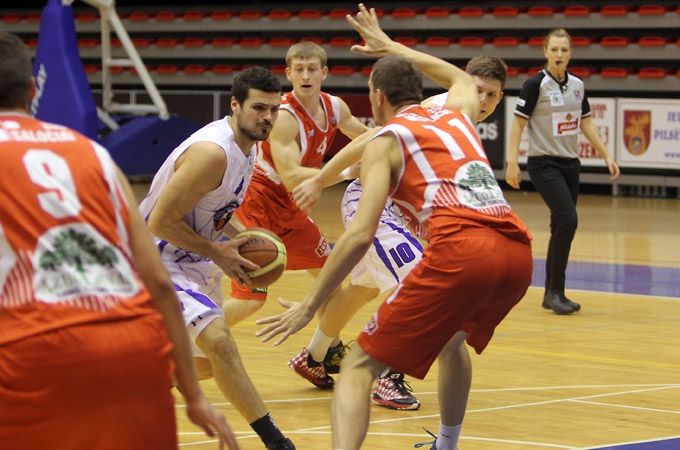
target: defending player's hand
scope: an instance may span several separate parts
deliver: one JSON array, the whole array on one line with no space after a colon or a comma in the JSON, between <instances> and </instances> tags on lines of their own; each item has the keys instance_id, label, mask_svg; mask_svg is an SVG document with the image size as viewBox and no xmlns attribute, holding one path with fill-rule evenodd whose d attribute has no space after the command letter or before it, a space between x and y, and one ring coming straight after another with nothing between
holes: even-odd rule
<instances>
[{"instance_id":1,"label":"defending player's hand","mask_svg":"<svg viewBox=\"0 0 680 450\"><path fill-rule=\"evenodd\" d=\"M316 177L312 177L300 183L300 184L293 189L293 198L297 206L304 211L308 211L317 204L320 199L323 188L324 187L320 180Z\"/></svg>"},{"instance_id":2,"label":"defending player's hand","mask_svg":"<svg viewBox=\"0 0 680 450\"><path fill-rule=\"evenodd\" d=\"M365 45L353 45L350 51L370 56L383 56L391 53L390 46L399 45L387 36L384 31L380 28L377 15L374 8L368 10L361 2L358 6L360 11L353 17L347 14L346 18L348 22L361 36L365 42Z\"/></svg>"},{"instance_id":3,"label":"defending player's hand","mask_svg":"<svg viewBox=\"0 0 680 450\"><path fill-rule=\"evenodd\" d=\"M224 443L229 450L237 450L240 448L235 435L226 420L225 416L215 409L202 394L200 397L193 401L187 401L186 411L187 415L191 422L203 429L208 436L213 437L217 436L220 442L219 447L220 450L224 449Z\"/></svg>"},{"instance_id":4,"label":"defending player's hand","mask_svg":"<svg viewBox=\"0 0 680 450\"><path fill-rule=\"evenodd\" d=\"M261 338L262 342L266 342L279 335L281 335L274 343L275 347L279 345L283 342L290 336L306 326L314 316L314 311L310 310L305 302L290 302L279 298L279 304L288 310L278 315L268 317L255 321L259 325L267 325L255 334Z\"/></svg>"},{"instance_id":5,"label":"defending player's hand","mask_svg":"<svg viewBox=\"0 0 680 450\"><path fill-rule=\"evenodd\" d=\"M213 262L219 266L225 274L239 283L246 285L250 285L251 281L246 272L250 272L260 269L258 265L253 263L239 254L238 248L247 242L250 237L245 237L225 241L218 244L218 251L211 255Z\"/></svg>"}]
</instances>

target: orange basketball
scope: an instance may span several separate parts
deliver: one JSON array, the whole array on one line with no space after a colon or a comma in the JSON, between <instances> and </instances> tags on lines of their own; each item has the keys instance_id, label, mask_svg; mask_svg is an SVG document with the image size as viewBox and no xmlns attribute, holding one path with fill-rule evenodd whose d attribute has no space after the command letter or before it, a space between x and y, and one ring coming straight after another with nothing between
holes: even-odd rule
<instances>
[{"instance_id":1,"label":"orange basketball","mask_svg":"<svg viewBox=\"0 0 680 450\"><path fill-rule=\"evenodd\" d=\"M248 241L239 247L239 252L241 256L260 266L260 269L247 273L252 282L252 286L260 288L268 286L276 281L282 274L285 269L287 257L285 246L279 237L274 233L269 230L262 228L249 228L238 233L234 238L249 237Z\"/></svg>"}]
</instances>

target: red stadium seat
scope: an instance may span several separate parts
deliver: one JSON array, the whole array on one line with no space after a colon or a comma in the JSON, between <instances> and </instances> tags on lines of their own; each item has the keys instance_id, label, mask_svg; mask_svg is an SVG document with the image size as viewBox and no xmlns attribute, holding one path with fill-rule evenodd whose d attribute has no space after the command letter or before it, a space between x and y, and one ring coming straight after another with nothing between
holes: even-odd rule
<instances>
[{"instance_id":1,"label":"red stadium seat","mask_svg":"<svg viewBox=\"0 0 680 450\"><path fill-rule=\"evenodd\" d=\"M667 42L666 38L659 36L643 36L638 39L637 44L643 47L661 47L666 46Z\"/></svg>"},{"instance_id":2,"label":"red stadium seat","mask_svg":"<svg viewBox=\"0 0 680 450\"><path fill-rule=\"evenodd\" d=\"M147 12L143 11L133 11L135 12L131 12L127 17L127 21L128 20L136 22L143 22L147 21L151 18L151 14Z\"/></svg>"},{"instance_id":3,"label":"red stadium seat","mask_svg":"<svg viewBox=\"0 0 680 450\"><path fill-rule=\"evenodd\" d=\"M333 47L350 47L358 42L353 38L349 37L333 37L329 39L329 45Z\"/></svg>"},{"instance_id":4,"label":"red stadium seat","mask_svg":"<svg viewBox=\"0 0 680 450\"><path fill-rule=\"evenodd\" d=\"M553 7L541 5L532 6L527 9L527 14L532 17L548 17L553 15L555 11Z\"/></svg>"},{"instance_id":5,"label":"red stadium seat","mask_svg":"<svg viewBox=\"0 0 680 450\"><path fill-rule=\"evenodd\" d=\"M585 67L581 67L578 66L574 67L569 67L569 72L580 78L586 78L593 74L593 70L591 68Z\"/></svg>"},{"instance_id":6,"label":"red stadium seat","mask_svg":"<svg viewBox=\"0 0 680 450\"><path fill-rule=\"evenodd\" d=\"M372 66L370 65L366 65L368 66L363 66L360 71L361 74L365 76L370 76L370 75L372 71Z\"/></svg>"},{"instance_id":7,"label":"red stadium seat","mask_svg":"<svg viewBox=\"0 0 680 450\"><path fill-rule=\"evenodd\" d=\"M592 10L589 6L581 5L569 5L564 8L563 12L566 17L583 17L587 16L591 14Z\"/></svg>"},{"instance_id":8,"label":"red stadium seat","mask_svg":"<svg viewBox=\"0 0 680 450\"><path fill-rule=\"evenodd\" d=\"M400 8L396 8L391 11L390 14L393 18L398 19L407 19L416 17L417 13L417 10L413 8L401 7Z\"/></svg>"},{"instance_id":9,"label":"red stadium seat","mask_svg":"<svg viewBox=\"0 0 680 450\"><path fill-rule=\"evenodd\" d=\"M6 13L2 15L2 19L3 23L10 24L15 24L21 22L24 18L24 16L18 13Z\"/></svg>"},{"instance_id":10,"label":"red stadium seat","mask_svg":"<svg viewBox=\"0 0 680 450\"><path fill-rule=\"evenodd\" d=\"M29 38L25 40L25 43L28 47L33 49L37 47L38 42L37 38Z\"/></svg>"},{"instance_id":11,"label":"red stadium seat","mask_svg":"<svg viewBox=\"0 0 680 450\"><path fill-rule=\"evenodd\" d=\"M516 17L519 13L519 8L512 6L500 6L493 8L492 13L495 17Z\"/></svg>"},{"instance_id":12,"label":"red stadium seat","mask_svg":"<svg viewBox=\"0 0 680 450\"><path fill-rule=\"evenodd\" d=\"M214 47L229 47L235 44L236 40L234 38L220 37L216 37L218 38L214 38L210 41L210 45Z\"/></svg>"},{"instance_id":13,"label":"red stadium seat","mask_svg":"<svg viewBox=\"0 0 680 450\"><path fill-rule=\"evenodd\" d=\"M271 47L289 47L295 43L295 40L291 38L283 37L274 37L269 40L268 43Z\"/></svg>"},{"instance_id":14,"label":"red stadium seat","mask_svg":"<svg viewBox=\"0 0 680 450\"><path fill-rule=\"evenodd\" d=\"M425 8L424 15L429 18L444 18L449 17L452 11L449 8L441 6L434 6Z\"/></svg>"},{"instance_id":15,"label":"red stadium seat","mask_svg":"<svg viewBox=\"0 0 680 450\"><path fill-rule=\"evenodd\" d=\"M303 9L297 13L297 15L300 19L309 20L314 20L318 19L322 17L323 13L321 10L315 9Z\"/></svg>"},{"instance_id":16,"label":"red stadium seat","mask_svg":"<svg viewBox=\"0 0 680 450\"><path fill-rule=\"evenodd\" d=\"M348 14L352 14L355 12L351 10L343 8L336 8L329 11L328 16L332 19L340 19L344 20Z\"/></svg>"},{"instance_id":17,"label":"red stadium seat","mask_svg":"<svg viewBox=\"0 0 680 450\"><path fill-rule=\"evenodd\" d=\"M238 43L241 47L246 47L250 48L259 47L263 45L264 41L262 38L256 37L244 37L239 40Z\"/></svg>"},{"instance_id":18,"label":"red stadium seat","mask_svg":"<svg viewBox=\"0 0 680 450\"><path fill-rule=\"evenodd\" d=\"M273 74L278 75L284 75L286 70L286 65L278 64L280 65L275 65L270 67L270 70Z\"/></svg>"},{"instance_id":19,"label":"red stadium seat","mask_svg":"<svg viewBox=\"0 0 680 450\"><path fill-rule=\"evenodd\" d=\"M304 37L300 40L312 42L318 45L322 45L327 41L323 38L314 36L308 36Z\"/></svg>"},{"instance_id":20,"label":"red stadium seat","mask_svg":"<svg viewBox=\"0 0 680 450\"><path fill-rule=\"evenodd\" d=\"M81 48L93 48L98 47L99 43L98 39L92 38L79 38L77 42L78 42L78 47Z\"/></svg>"},{"instance_id":21,"label":"red stadium seat","mask_svg":"<svg viewBox=\"0 0 680 450\"><path fill-rule=\"evenodd\" d=\"M39 23L41 18L41 13L33 12L29 12L26 16L26 20L30 23Z\"/></svg>"},{"instance_id":22,"label":"red stadium seat","mask_svg":"<svg viewBox=\"0 0 680 450\"><path fill-rule=\"evenodd\" d=\"M203 20L205 16L205 13L201 11L195 10L189 10L182 13L182 19L185 21L194 22Z\"/></svg>"},{"instance_id":23,"label":"red stadium seat","mask_svg":"<svg viewBox=\"0 0 680 450\"><path fill-rule=\"evenodd\" d=\"M627 46L629 43L629 39L623 36L605 36L599 42L601 46L606 47L612 47L616 48L623 47Z\"/></svg>"},{"instance_id":24,"label":"red stadium seat","mask_svg":"<svg viewBox=\"0 0 680 450\"><path fill-rule=\"evenodd\" d=\"M200 75L204 74L207 70L208 69L204 66L200 64L189 64L183 67L183 72L188 75Z\"/></svg>"},{"instance_id":25,"label":"red stadium seat","mask_svg":"<svg viewBox=\"0 0 680 450\"><path fill-rule=\"evenodd\" d=\"M655 4L645 4L647 5L642 5L638 7L637 11L636 11L638 15L643 15L647 16L654 15L664 15L667 11L666 6Z\"/></svg>"},{"instance_id":26,"label":"red stadium seat","mask_svg":"<svg viewBox=\"0 0 680 450\"><path fill-rule=\"evenodd\" d=\"M435 36L431 36L433 37L429 37L424 40L424 44L431 47L444 47L448 46L452 43L452 39L448 38L449 37Z\"/></svg>"},{"instance_id":27,"label":"red stadium seat","mask_svg":"<svg viewBox=\"0 0 680 450\"><path fill-rule=\"evenodd\" d=\"M98 72L99 71L99 67L97 65L93 64L84 64L83 67L87 75L88 74L93 74Z\"/></svg>"},{"instance_id":28,"label":"red stadium seat","mask_svg":"<svg viewBox=\"0 0 680 450\"><path fill-rule=\"evenodd\" d=\"M242 20L257 20L261 18L263 14L259 11L255 10L243 10L238 13L238 18Z\"/></svg>"},{"instance_id":29,"label":"red stadium seat","mask_svg":"<svg viewBox=\"0 0 680 450\"><path fill-rule=\"evenodd\" d=\"M85 23L89 23L97 21L99 19L99 15L95 13L91 12L80 12L75 15L75 20L76 22Z\"/></svg>"},{"instance_id":30,"label":"red stadium seat","mask_svg":"<svg viewBox=\"0 0 680 450\"><path fill-rule=\"evenodd\" d=\"M401 37L395 37L394 39L395 41L404 45L408 47L413 47L418 44L419 40L418 38L414 37L403 36Z\"/></svg>"},{"instance_id":31,"label":"red stadium seat","mask_svg":"<svg viewBox=\"0 0 680 450\"><path fill-rule=\"evenodd\" d=\"M583 36L573 36L572 39L572 46L575 47L586 47L590 46L593 42L593 39L589 37Z\"/></svg>"},{"instance_id":32,"label":"red stadium seat","mask_svg":"<svg viewBox=\"0 0 680 450\"><path fill-rule=\"evenodd\" d=\"M669 73L665 69L657 67L644 67L640 68L637 74L639 78L648 79L661 79L665 77Z\"/></svg>"},{"instance_id":33,"label":"red stadium seat","mask_svg":"<svg viewBox=\"0 0 680 450\"><path fill-rule=\"evenodd\" d=\"M178 39L169 37L161 37L163 38L158 38L155 42L156 47L166 48L170 48L175 47L178 45Z\"/></svg>"},{"instance_id":34,"label":"red stadium seat","mask_svg":"<svg viewBox=\"0 0 680 450\"><path fill-rule=\"evenodd\" d=\"M543 46L545 41L545 37L541 36L535 36L528 39L527 44L532 47L541 47Z\"/></svg>"},{"instance_id":35,"label":"red stadium seat","mask_svg":"<svg viewBox=\"0 0 680 450\"><path fill-rule=\"evenodd\" d=\"M514 77L518 76L521 72L521 68L510 66L508 66L506 72L508 77Z\"/></svg>"},{"instance_id":36,"label":"red stadium seat","mask_svg":"<svg viewBox=\"0 0 680 450\"><path fill-rule=\"evenodd\" d=\"M599 13L603 16L608 16L613 17L624 16L628 14L629 10L627 6L621 5L606 5L601 7Z\"/></svg>"},{"instance_id":37,"label":"red stadium seat","mask_svg":"<svg viewBox=\"0 0 680 450\"><path fill-rule=\"evenodd\" d=\"M177 19L177 15L175 12L171 11L160 11L156 13L155 13L153 17L154 19L158 21L169 22L173 21Z\"/></svg>"},{"instance_id":38,"label":"red stadium seat","mask_svg":"<svg viewBox=\"0 0 680 450\"><path fill-rule=\"evenodd\" d=\"M152 42L152 40L148 38L140 37L136 37L131 39L134 46L134 47L139 48L144 48L149 46ZM121 45L119 41L118 42L118 46L120 46ZM117 46L113 43L112 41L112 46Z\"/></svg>"},{"instance_id":39,"label":"red stadium seat","mask_svg":"<svg viewBox=\"0 0 680 450\"><path fill-rule=\"evenodd\" d=\"M521 42L519 38L508 36L500 36L492 39L492 45L499 47L514 47L520 44Z\"/></svg>"},{"instance_id":40,"label":"red stadium seat","mask_svg":"<svg viewBox=\"0 0 680 450\"><path fill-rule=\"evenodd\" d=\"M184 39L183 38L182 45L186 48L198 48L202 47L206 45L206 40L202 38L192 37L188 37Z\"/></svg>"},{"instance_id":41,"label":"red stadium seat","mask_svg":"<svg viewBox=\"0 0 680 450\"><path fill-rule=\"evenodd\" d=\"M484 9L480 7L467 6L461 8L457 13L460 17L471 18L478 18L482 17L485 13Z\"/></svg>"},{"instance_id":42,"label":"red stadium seat","mask_svg":"<svg viewBox=\"0 0 680 450\"><path fill-rule=\"evenodd\" d=\"M217 21L228 20L232 18L233 14L231 11L225 10L215 10L217 11L212 11L210 14L210 18L213 20Z\"/></svg>"},{"instance_id":43,"label":"red stadium seat","mask_svg":"<svg viewBox=\"0 0 680 450\"><path fill-rule=\"evenodd\" d=\"M286 20L290 19L293 15L291 11L283 9L275 9L268 12L267 17L272 20Z\"/></svg>"},{"instance_id":44,"label":"red stadium seat","mask_svg":"<svg viewBox=\"0 0 680 450\"><path fill-rule=\"evenodd\" d=\"M237 71L238 67L233 65L225 64L217 64L212 67L211 70L214 74L219 75L224 75L233 73Z\"/></svg>"},{"instance_id":45,"label":"red stadium seat","mask_svg":"<svg viewBox=\"0 0 680 450\"><path fill-rule=\"evenodd\" d=\"M530 77L532 77L544 69L544 66L532 66L527 69L527 75Z\"/></svg>"},{"instance_id":46,"label":"red stadium seat","mask_svg":"<svg viewBox=\"0 0 680 450\"><path fill-rule=\"evenodd\" d=\"M174 64L161 64L156 68L156 72L160 74L176 74L179 70L178 66Z\"/></svg>"},{"instance_id":47,"label":"red stadium seat","mask_svg":"<svg viewBox=\"0 0 680 450\"><path fill-rule=\"evenodd\" d=\"M329 71L331 75L338 76L349 76L353 74L355 70L352 66L342 65L337 65L339 66L335 66L331 67Z\"/></svg>"},{"instance_id":48,"label":"red stadium seat","mask_svg":"<svg viewBox=\"0 0 680 450\"><path fill-rule=\"evenodd\" d=\"M606 67L601 69L600 74L603 78L623 78L627 77L629 73L628 69L619 67Z\"/></svg>"},{"instance_id":49,"label":"red stadium seat","mask_svg":"<svg viewBox=\"0 0 680 450\"><path fill-rule=\"evenodd\" d=\"M463 47L476 47L483 46L485 43L485 39L481 37L469 36L464 36L459 39L458 44Z\"/></svg>"}]
</instances>

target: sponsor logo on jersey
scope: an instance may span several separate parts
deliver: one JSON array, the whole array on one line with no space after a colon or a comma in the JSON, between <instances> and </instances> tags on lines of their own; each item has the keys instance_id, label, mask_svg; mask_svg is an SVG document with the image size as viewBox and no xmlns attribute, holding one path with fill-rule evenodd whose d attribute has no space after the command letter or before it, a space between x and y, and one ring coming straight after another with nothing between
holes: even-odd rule
<instances>
[{"instance_id":1,"label":"sponsor logo on jersey","mask_svg":"<svg viewBox=\"0 0 680 450\"><path fill-rule=\"evenodd\" d=\"M326 256L330 253L331 249L329 244L327 240L322 236L321 235L319 242L315 251L318 257L324 257Z\"/></svg>"}]
</instances>

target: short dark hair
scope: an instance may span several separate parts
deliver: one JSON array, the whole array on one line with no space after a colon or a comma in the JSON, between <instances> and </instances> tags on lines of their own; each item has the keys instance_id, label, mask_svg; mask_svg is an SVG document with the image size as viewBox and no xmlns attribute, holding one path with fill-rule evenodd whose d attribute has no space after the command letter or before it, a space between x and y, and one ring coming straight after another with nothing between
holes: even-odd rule
<instances>
[{"instance_id":1,"label":"short dark hair","mask_svg":"<svg viewBox=\"0 0 680 450\"><path fill-rule=\"evenodd\" d=\"M495 80L499 81L501 85L501 90L505 86L507 74L507 64L500 58L488 55L474 56L467 64L466 71L470 76L478 76L478 78Z\"/></svg>"},{"instance_id":2,"label":"short dark hair","mask_svg":"<svg viewBox=\"0 0 680 450\"><path fill-rule=\"evenodd\" d=\"M32 73L31 58L27 47L20 38L13 34L4 31L0 31L0 108L8 108L27 107L29 99L29 89L32 82Z\"/></svg>"},{"instance_id":3,"label":"short dark hair","mask_svg":"<svg viewBox=\"0 0 680 450\"><path fill-rule=\"evenodd\" d=\"M240 105L243 105L247 98L249 89L256 89L264 92L271 93L276 92L281 93L281 84L277 77L269 70L260 66L253 66L241 71L233 80L231 93Z\"/></svg>"},{"instance_id":4,"label":"short dark hair","mask_svg":"<svg viewBox=\"0 0 680 450\"><path fill-rule=\"evenodd\" d=\"M401 56L391 55L379 59L373 66L371 74L371 79L374 89L380 89L392 106L399 106L412 103L421 103L423 96L423 77L421 72L417 65L411 60Z\"/></svg>"}]
</instances>

